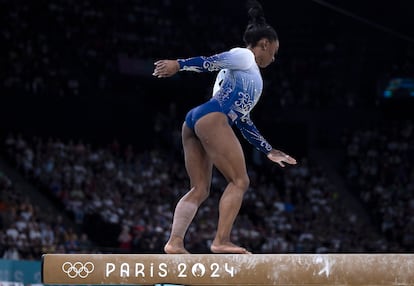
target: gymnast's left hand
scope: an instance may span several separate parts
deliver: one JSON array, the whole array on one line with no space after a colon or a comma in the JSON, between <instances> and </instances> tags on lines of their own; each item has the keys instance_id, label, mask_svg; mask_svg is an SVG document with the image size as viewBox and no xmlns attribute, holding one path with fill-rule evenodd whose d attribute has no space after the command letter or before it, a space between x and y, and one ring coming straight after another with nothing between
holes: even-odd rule
<instances>
[{"instance_id":1,"label":"gymnast's left hand","mask_svg":"<svg viewBox=\"0 0 414 286\"><path fill-rule=\"evenodd\" d=\"M159 60L154 63L155 66L154 71L152 75L159 78L170 77L177 73L180 69L178 61L174 60Z\"/></svg>"},{"instance_id":2,"label":"gymnast's left hand","mask_svg":"<svg viewBox=\"0 0 414 286\"><path fill-rule=\"evenodd\" d=\"M286 166L283 164L285 163L293 165L294 165L297 163L296 159L295 159L289 155L279 150L273 149L267 154L268 159L269 159L274 162L279 164L282 167Z\"/></svg>"}]
</instances>

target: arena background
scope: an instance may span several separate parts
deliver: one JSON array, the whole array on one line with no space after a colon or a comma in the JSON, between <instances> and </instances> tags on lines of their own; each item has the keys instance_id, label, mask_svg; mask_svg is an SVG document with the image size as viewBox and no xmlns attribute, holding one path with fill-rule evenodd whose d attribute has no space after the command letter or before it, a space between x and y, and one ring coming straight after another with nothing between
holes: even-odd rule
<instances>
[{"instance_id":1,"label":"arena background","mask_svg":"<svg viewBox=\"0 0 414 286\"><path fill-rule=\"evenodd\" d=\"M157 80L151 76L154 61L163 58L180 58L217 53L242 44L242 35L247 23L246 11L240 1L171 1L167 0L81 1L66 0L14 1L0 0L1 42L0 97L1 189L0 253L4 259L37 260L46 252L160 253L167 234L174 204L188 184L182 161L179 133L187 109L210 97L214 74L181 73L173 78ZM280 49L276 62L263 72L265 86L262 99L252 113L254 122L273 145L297 157L301 164L283 170L271 164L241 139L245 149L252 185L236 227L235 239L257 253L316 252L412 252L414 248L414 180L413 155L414 43L412 5L411 1L295 1L262 1L267 19L280 35ZM188 238L189 248L194 252L206 252L216 216L214 204L224 183L219 175L215 174L211 201L200 212Z\"/></svg>"}]
</instances>

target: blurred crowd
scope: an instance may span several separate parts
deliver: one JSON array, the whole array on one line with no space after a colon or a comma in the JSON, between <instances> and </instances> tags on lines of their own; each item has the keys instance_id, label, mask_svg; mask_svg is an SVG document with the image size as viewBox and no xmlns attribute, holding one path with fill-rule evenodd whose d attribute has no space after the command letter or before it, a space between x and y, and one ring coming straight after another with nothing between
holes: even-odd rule
<instances>
[{"instance_id":1,"label":"blurred crowd","mask_svg":"<svg viewBox=\"0 0 414 286\"><path fill-rule=\"evenodd\" d=\"M346 157L344 171L350 190L353 190L365 205L367 210L373 216L373 221L391 244L397 245L408 251L414 251L414 168L412 163L414 159L414 125L412 121L392 121L367 128L363 128L346 133L343 139Z\"/></svg>"},{"instance_id":2,"label":"blurred crowd","mask_svg":"<svg viewBox=\"0 0 414 286\"><path fill-rule=\"evenodd\" d=\"M189 187L182 160L158 149L143 153L135 152L130 146L122 147L115 142L105 146L95 147L83 142L66 142L52 138L24 138L19 135L9 135L5 142L5 150L15 166L34 184L46 190L61 202L74 221L95 243L109 247L116 252L160 253L169 233L173 208L178 199ZM299 166L282 170L266 164L249 167L252 184L247 194L233 233L233 240L244 245L255 253L305 253L383 251L389 250L386 241L376 234L364 232L368 226L352 209L344 205L336 188L327 178L323 170L313 163L304 158ZM207 252L216 226L218 200L226 181L216 172L213 177L211 197L204 203L188 233L187 246L193 252Z\"/></svg>"},{"instance_id":3,"label":"blurred crowd","mask_svg":"<svg viewBox=\"0 0 414 286\"><path fill-rule=\"evenodd\" d=\"M79 232L63 221L63 213L53 217L48 210L40 208L38 202L31 200L25 193L14 187L14 184L6 174L0 171L0 258L16 260L22 259L33 260L39 260L44 253L72 253L89 252L93 251L92 243L86 234Z\"/></svg>"}]
</instances>

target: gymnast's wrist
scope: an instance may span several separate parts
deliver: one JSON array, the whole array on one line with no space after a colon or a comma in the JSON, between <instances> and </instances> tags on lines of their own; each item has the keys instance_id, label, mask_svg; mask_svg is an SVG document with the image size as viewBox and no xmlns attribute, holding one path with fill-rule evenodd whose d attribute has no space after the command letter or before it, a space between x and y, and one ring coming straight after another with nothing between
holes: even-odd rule
<instances>
[{"instance_id":1,"label":"gymnast's wrist","mask_svg":"<svg viewBox=\"0 0 414 286\"><path fill-rule=\"evenodd\" d=\"M184 70L183 69L185 63L185 60L181 59L177 59L176 61L178 65L178 71Z\"/></svg>"}]
</instances>

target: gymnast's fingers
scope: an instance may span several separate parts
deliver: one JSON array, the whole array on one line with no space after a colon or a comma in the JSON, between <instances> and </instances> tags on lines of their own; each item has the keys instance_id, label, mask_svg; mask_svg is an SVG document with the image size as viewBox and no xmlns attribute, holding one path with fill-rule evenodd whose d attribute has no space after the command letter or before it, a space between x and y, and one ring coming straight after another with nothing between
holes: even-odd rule
<instances>
[{"instance_id":1,"label":"gymnast's fingers","mask_svg":"<svg viewBox=\"0 0 414 286\"><path fill-rule=\"evenodd\" d=\"M293 165L297 164L296 158L295 160L293 157L292 157L288 155L286 155L285 158L285 162Z\"/></svg>"},{"instance_id":2,"label":"gymnast's fingers","mask_svg":"<svg viewBox=\"0 0 414 286\"><path fill-rule=\"evenodd\" d=\"M279 160L281 161L277 161L275 162L281 166L281 167L285 167L284 163L283 165L283 160Z\"/></svg>"}]
</instances>

